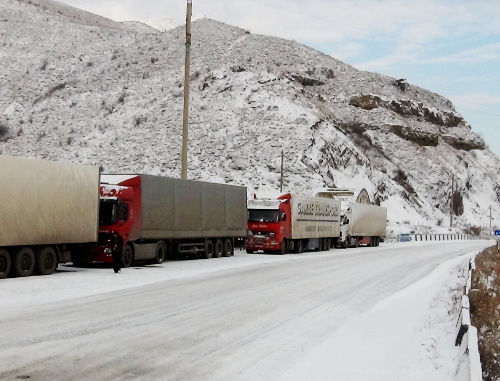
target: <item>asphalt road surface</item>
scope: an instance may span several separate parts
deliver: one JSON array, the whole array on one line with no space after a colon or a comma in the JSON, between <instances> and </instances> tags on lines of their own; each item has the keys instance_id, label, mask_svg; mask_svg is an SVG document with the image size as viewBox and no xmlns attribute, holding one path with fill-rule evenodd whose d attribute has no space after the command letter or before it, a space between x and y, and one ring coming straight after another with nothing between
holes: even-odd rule
<instances>
[{"instance_id":1,"label":"asphalt road surface","mask_svg":"<svg viewBox=\"0 0 500 381\"><path fill-rule=\"evenodd\" d=\"M452 242L383 244L379 247L350 249L279 256L239 252L232 258L167 262L156 268L124 269L121 274L113 274L110 268L83 269L73 273L61 271L50 276L0 280L0 303L11 303L9 308L3 307L0 317L0 379L69 380L274 380L296 364L346 322L423 277L444 261L486 247L485 241L456 241ZM93 291L101 284L100 292Z\"/></svg>"}]
</instances>

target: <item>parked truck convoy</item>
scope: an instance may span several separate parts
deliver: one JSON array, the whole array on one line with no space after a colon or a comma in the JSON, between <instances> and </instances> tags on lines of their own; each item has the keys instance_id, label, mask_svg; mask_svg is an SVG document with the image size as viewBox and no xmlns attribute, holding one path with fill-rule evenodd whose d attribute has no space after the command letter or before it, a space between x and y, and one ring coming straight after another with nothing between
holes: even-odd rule
<instances>
[{"instance_id":1,"label":"parked truck convoy","mask_svg":"<svg viewBox=\"0 0 500 381\"><path fill-rule=\"evenodd\" d=\"M192 256L207 258L233 255L235 246L246 239L246 250L249 254L259 250L279 253L328 250L332 247L356 247L360 245L377 246L385 236L387 217L386 208L371 204L367 195L355 200L351 191L330 189L317 193L314 197L286 194L274 199L253 199L247 202L246 187L139 174L125 175L101 175L98 167L0 155L0 279L9 275L28 276L35 272L39 274L52 274L59 263L72 261L76 265L85 265L94 262L112 263L111 237L116 231L122 240L122 266L127 267L136 262L162 263L167 257Z\"/></svg>"},{"instance_id":2,"label":"parked truck convoy","mask_svg":"<svg viewBox=\"0 0 500 381\"><path fill-rule=\"evenodd\" d=\"M97 241L99 200L99 168L85 165L80 165L0 155L0 278L5 278L10 274L22 277L30 275L34 272L44 275L53 273L60 262L71 262L70 252L75 245Z\"/></svg>"},{"instance_id":3,"label":"parked truck convoy","mask_svg":"<svg viewBox=\"0 0 500 381\"><path fill-rule=\"evenodd\" d=\"M233 255L236 241L246 238L246 207L247 195L245 187L138 174L131 175L103 175L101 179L100 196L99 231L98 244L84 250L74 251L73 262L80 265L92 262L113 262L110 243L112 233L117 231L123 242L123 267L128 267L135 261L146 261L154 263L162 263L165 258L180 256L197 256L207 258Z\"/></svg>"},{"instance_id":4,"label":"parked truck convoy","mask_svg":"<svg viewBox=\"0 0 500 381\"><path fill-rule=\"evenodd\" d=\"M291 251L299 253L305 250L328 250L337 243L340 233L340 201L326 198L295 195L288 193L275 199L258 199L250 200L248 204L248 236L246 244L246 249L249 254L259 250L284 254Z\"/></svg>"}]
</instances>

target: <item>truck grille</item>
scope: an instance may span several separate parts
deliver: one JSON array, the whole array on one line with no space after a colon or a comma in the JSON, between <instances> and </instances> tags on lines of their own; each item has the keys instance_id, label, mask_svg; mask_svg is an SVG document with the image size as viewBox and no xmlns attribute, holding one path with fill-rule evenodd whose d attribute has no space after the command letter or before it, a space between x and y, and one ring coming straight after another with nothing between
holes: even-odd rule
<instances>
[{"instance_id":1,"label":"truck grille","mask_svg":"<svg viewBox=\"0 0 500 381\"><path fill-rule=\"evenodd\" d=\"M108 244L109 244L110 240L111 240L112 234L108 233L99 233L98 236L98 245L100 246L104 246Z\"/></svg>"}]
</instances>

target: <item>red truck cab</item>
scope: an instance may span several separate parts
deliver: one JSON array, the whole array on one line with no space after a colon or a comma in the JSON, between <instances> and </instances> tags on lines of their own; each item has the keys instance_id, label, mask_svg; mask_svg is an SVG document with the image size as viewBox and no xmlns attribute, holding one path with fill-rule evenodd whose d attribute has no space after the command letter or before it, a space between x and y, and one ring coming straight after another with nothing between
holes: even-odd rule
<instances>
[{"instance_id":1,"label":"red truck cab","mask_svg":"<svg viewBox=\"0 0 500 381\"><path fill-rule=\"evenodd\" d=\"M252 253L259 250L266 252L277 252L283 254L287 253L287 242L291 236L291 219L290 206L291 194L286 194L276 199L256 199L248 201L248 234L246 242L246 249L247 253Z\"/></svg>"},{"instance_id":2,"label":"red truck cab","mask_svg":"<svg viewBox=\"0 0 500 381\"><path fill-rule=\"evenodd\" d=\"M93 252L92 262L112 263L111 239L113 232L117 232L126 248L126 242L132 239L135 215L135 204L136 196L133 187L127 186L101 183L100 190L99 230L98 235L98 243ZM129 266L128 260L132 261L132 253L128 256L125 249L123 259L125 267Z\"/></svg>"}]
</instances>

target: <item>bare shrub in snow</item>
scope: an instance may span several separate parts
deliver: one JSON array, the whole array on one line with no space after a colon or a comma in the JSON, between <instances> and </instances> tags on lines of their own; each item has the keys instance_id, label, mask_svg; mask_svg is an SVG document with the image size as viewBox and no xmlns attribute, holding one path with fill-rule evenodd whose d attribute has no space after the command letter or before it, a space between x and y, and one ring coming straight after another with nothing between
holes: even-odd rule
<instances>
[{"instance_id":1,"label":"bare shrub in snow","mask_svg":"<svg viewBox=\"0 0 500 381\"><path fill-rule=\"evenodd\" d=\"M137 127L146 122L147 122L147 116L141 115L137 115L133 117L134 121L134 125Z\"/></svg>"},{"instance_id":2,"label":"bare shrub in snow","mask_svg":"<svg viewBox=\"0 0 500 381\"><path fill-rule=\"evenodd\" d=\"M43 71L47 68L48 62L48 60L46 59L44 59L40 67L38 68L42 71Z\"/></svg>"},{"instance_id":3,"label":"bare shrub in snow","mask_svg":"<svg viewBox=\"0 0 500 381\"><path fill-rule=\"evenodd\" d=\"M36 136L36 142L39 142L42 138L46 136L46 132L44 131L39 132Z\"/></svg>"},{"instance_id":4,"label":"bare shrub in snow","mask_svg":"<svg viewBox=\"0 0 500 381\"><path fill-rule=\"evenodd\" d=\"M0 139L5 141L9 133L9 129L6 125L2 124L0 124Z\"/></svg>"}]
</instances>

